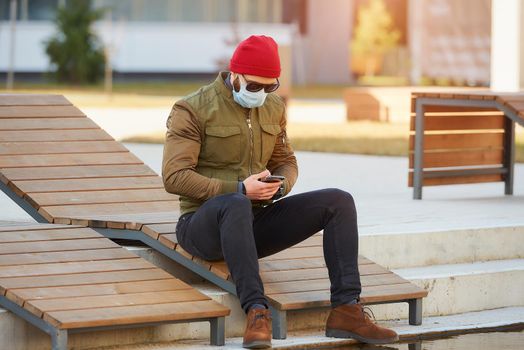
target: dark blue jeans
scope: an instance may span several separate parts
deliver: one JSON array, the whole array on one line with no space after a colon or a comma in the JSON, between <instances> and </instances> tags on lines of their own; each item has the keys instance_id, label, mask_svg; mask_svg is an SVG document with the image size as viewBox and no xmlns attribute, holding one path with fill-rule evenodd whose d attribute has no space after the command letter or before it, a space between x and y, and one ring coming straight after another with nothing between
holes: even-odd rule
<instances>
[{"instance_id":1,"label":"dark blue jeans","mask_svg":"<svg viewBox=\"0 0 524 350\"><path fill-rule=\"evenodd\" d=\"M243 310L247 312L253 303L268 305L259 273L258 259L281 251L302 241L323 229L323 250L331 284L331 303L333 307L358 299L361 291L360 275L358 269L358 240L357 217L354 201L349 193L336 189L325 189L286 197L266 207L260 208L253 208L249 199L244 195L237 193L221 195L208 200L195 212L183 215L178 222L176 231L179 244L188 252L203 259L212 261L224 259L230 271Z\"/></svg>"}]
</instances>

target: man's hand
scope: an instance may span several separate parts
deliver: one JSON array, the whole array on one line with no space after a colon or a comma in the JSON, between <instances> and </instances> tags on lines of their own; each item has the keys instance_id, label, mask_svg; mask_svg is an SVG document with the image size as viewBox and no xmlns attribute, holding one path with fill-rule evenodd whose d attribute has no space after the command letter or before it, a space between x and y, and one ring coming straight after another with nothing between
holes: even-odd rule
<instances>
[{"instance_id":1,"label":"man's hand","mask_svg":"<svg viewBox=\"0 0 524 350\"><path fill-rule=\"evenodd\" d=\"M254 200L267 200L272 198L277 191L280 186L281 182L266 183L258 180L270 175L270 171L266 169L266 170L260 173L252 175L245 179L243 182L246 189L246 195L249 199Z\"/></svg>"}]
</instances>

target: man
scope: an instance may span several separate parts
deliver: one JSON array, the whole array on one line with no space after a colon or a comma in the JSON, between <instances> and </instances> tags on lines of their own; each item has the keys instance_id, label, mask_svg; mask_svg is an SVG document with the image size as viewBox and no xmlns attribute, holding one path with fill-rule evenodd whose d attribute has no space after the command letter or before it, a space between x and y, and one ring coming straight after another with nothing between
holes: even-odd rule
<instances>
[{"instance_id":1,"label":"man","mask_svg":"<svg viewBox=\"0 0 524 350\"><path fill-rule=\"evenodd\" d=\"M179 244L190 253L206 260L225 260L235 284L242 308L248 314L243 343L244 348L262 348L271 346L270 314L259 272L258 259L278 252L298 243L323 229L324 255L331 283L331 299L332 309L326 325L326 335L334 337L352 337L367 343L387 343L399 339L394 331L377 326L366 316L359 302L361 287L357 261L358 257L358 236L356 210L351 195L338 189L327 189L300 194L275 200L289 193L298 176L297 162L286 133L285 105L274 92L279 87L280 63L277 44L272 38L265 36L251 36L239 44L230 60L230 72L221 72L214 83L203 87L175 104L167 121L166 141L163 158L163 181L167 191L180 195L181 216L178 222L176 232ZM269 175L283 176L282 181L266 182Z\"/></svg>"}]
</instances>

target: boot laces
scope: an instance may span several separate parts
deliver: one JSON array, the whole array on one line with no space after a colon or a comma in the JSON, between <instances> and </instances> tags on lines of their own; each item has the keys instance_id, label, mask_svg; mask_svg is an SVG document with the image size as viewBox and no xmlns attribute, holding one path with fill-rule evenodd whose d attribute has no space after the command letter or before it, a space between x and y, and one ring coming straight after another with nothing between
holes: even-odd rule
<instances>
[{"instance_id":1,"label":"boot laces","mask_svg":"<svg viewBox=\"0 0 524 350\"><path fill-rule=\"evenodd\" d=\"M259 319L260 320L266 319L268 321L272 320L271 319L271 316L264 314L266 313L259 312L261 313L255 313L255 314L252 321L251 326L256 328L260 327L259 323Z\"/></svg>"},{"instance_id":2,"label":"boot laces","mask_svg":"<svg viewBox=\"0 0 524 350\"><path fill-rule=\"evenodd\" d=\"M373 322L376 322L376 318L371 308L367 307L368 306L363 306L362 308L362 312L365 318L369 319L370 321L372 318Z\"/></svg>"}]
</instances>

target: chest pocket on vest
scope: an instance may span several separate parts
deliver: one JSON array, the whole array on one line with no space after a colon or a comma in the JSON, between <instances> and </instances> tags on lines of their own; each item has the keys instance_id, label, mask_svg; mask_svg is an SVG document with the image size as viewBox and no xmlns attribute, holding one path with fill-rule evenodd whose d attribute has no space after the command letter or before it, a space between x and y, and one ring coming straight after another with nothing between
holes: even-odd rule
<instances>
[{"instance_id":1,"label":"chest pocket on vest","mask_svg":"<svg viewBox=\"0 0 524 350\"><path fill-rule=\"evenodd\" d=\"M207 162L212 163L227 164L240 162L241 131L239 126L210 126L205 129L206 136L202 147L201 158L205 159Z\"/></svg>"},{"instance_id":2,"label":"chest pocket on vest","mask_svg":"<svg viewBox=\"0 0 524 350\"><path fill-rule=\"evenodd\" d=\"M262 133L262 139L261 162L266 163L270 158L273 152L277 139L278 135L281 131L280 125L276 124L261 124Z\"/></svg>"}]
</instances>

